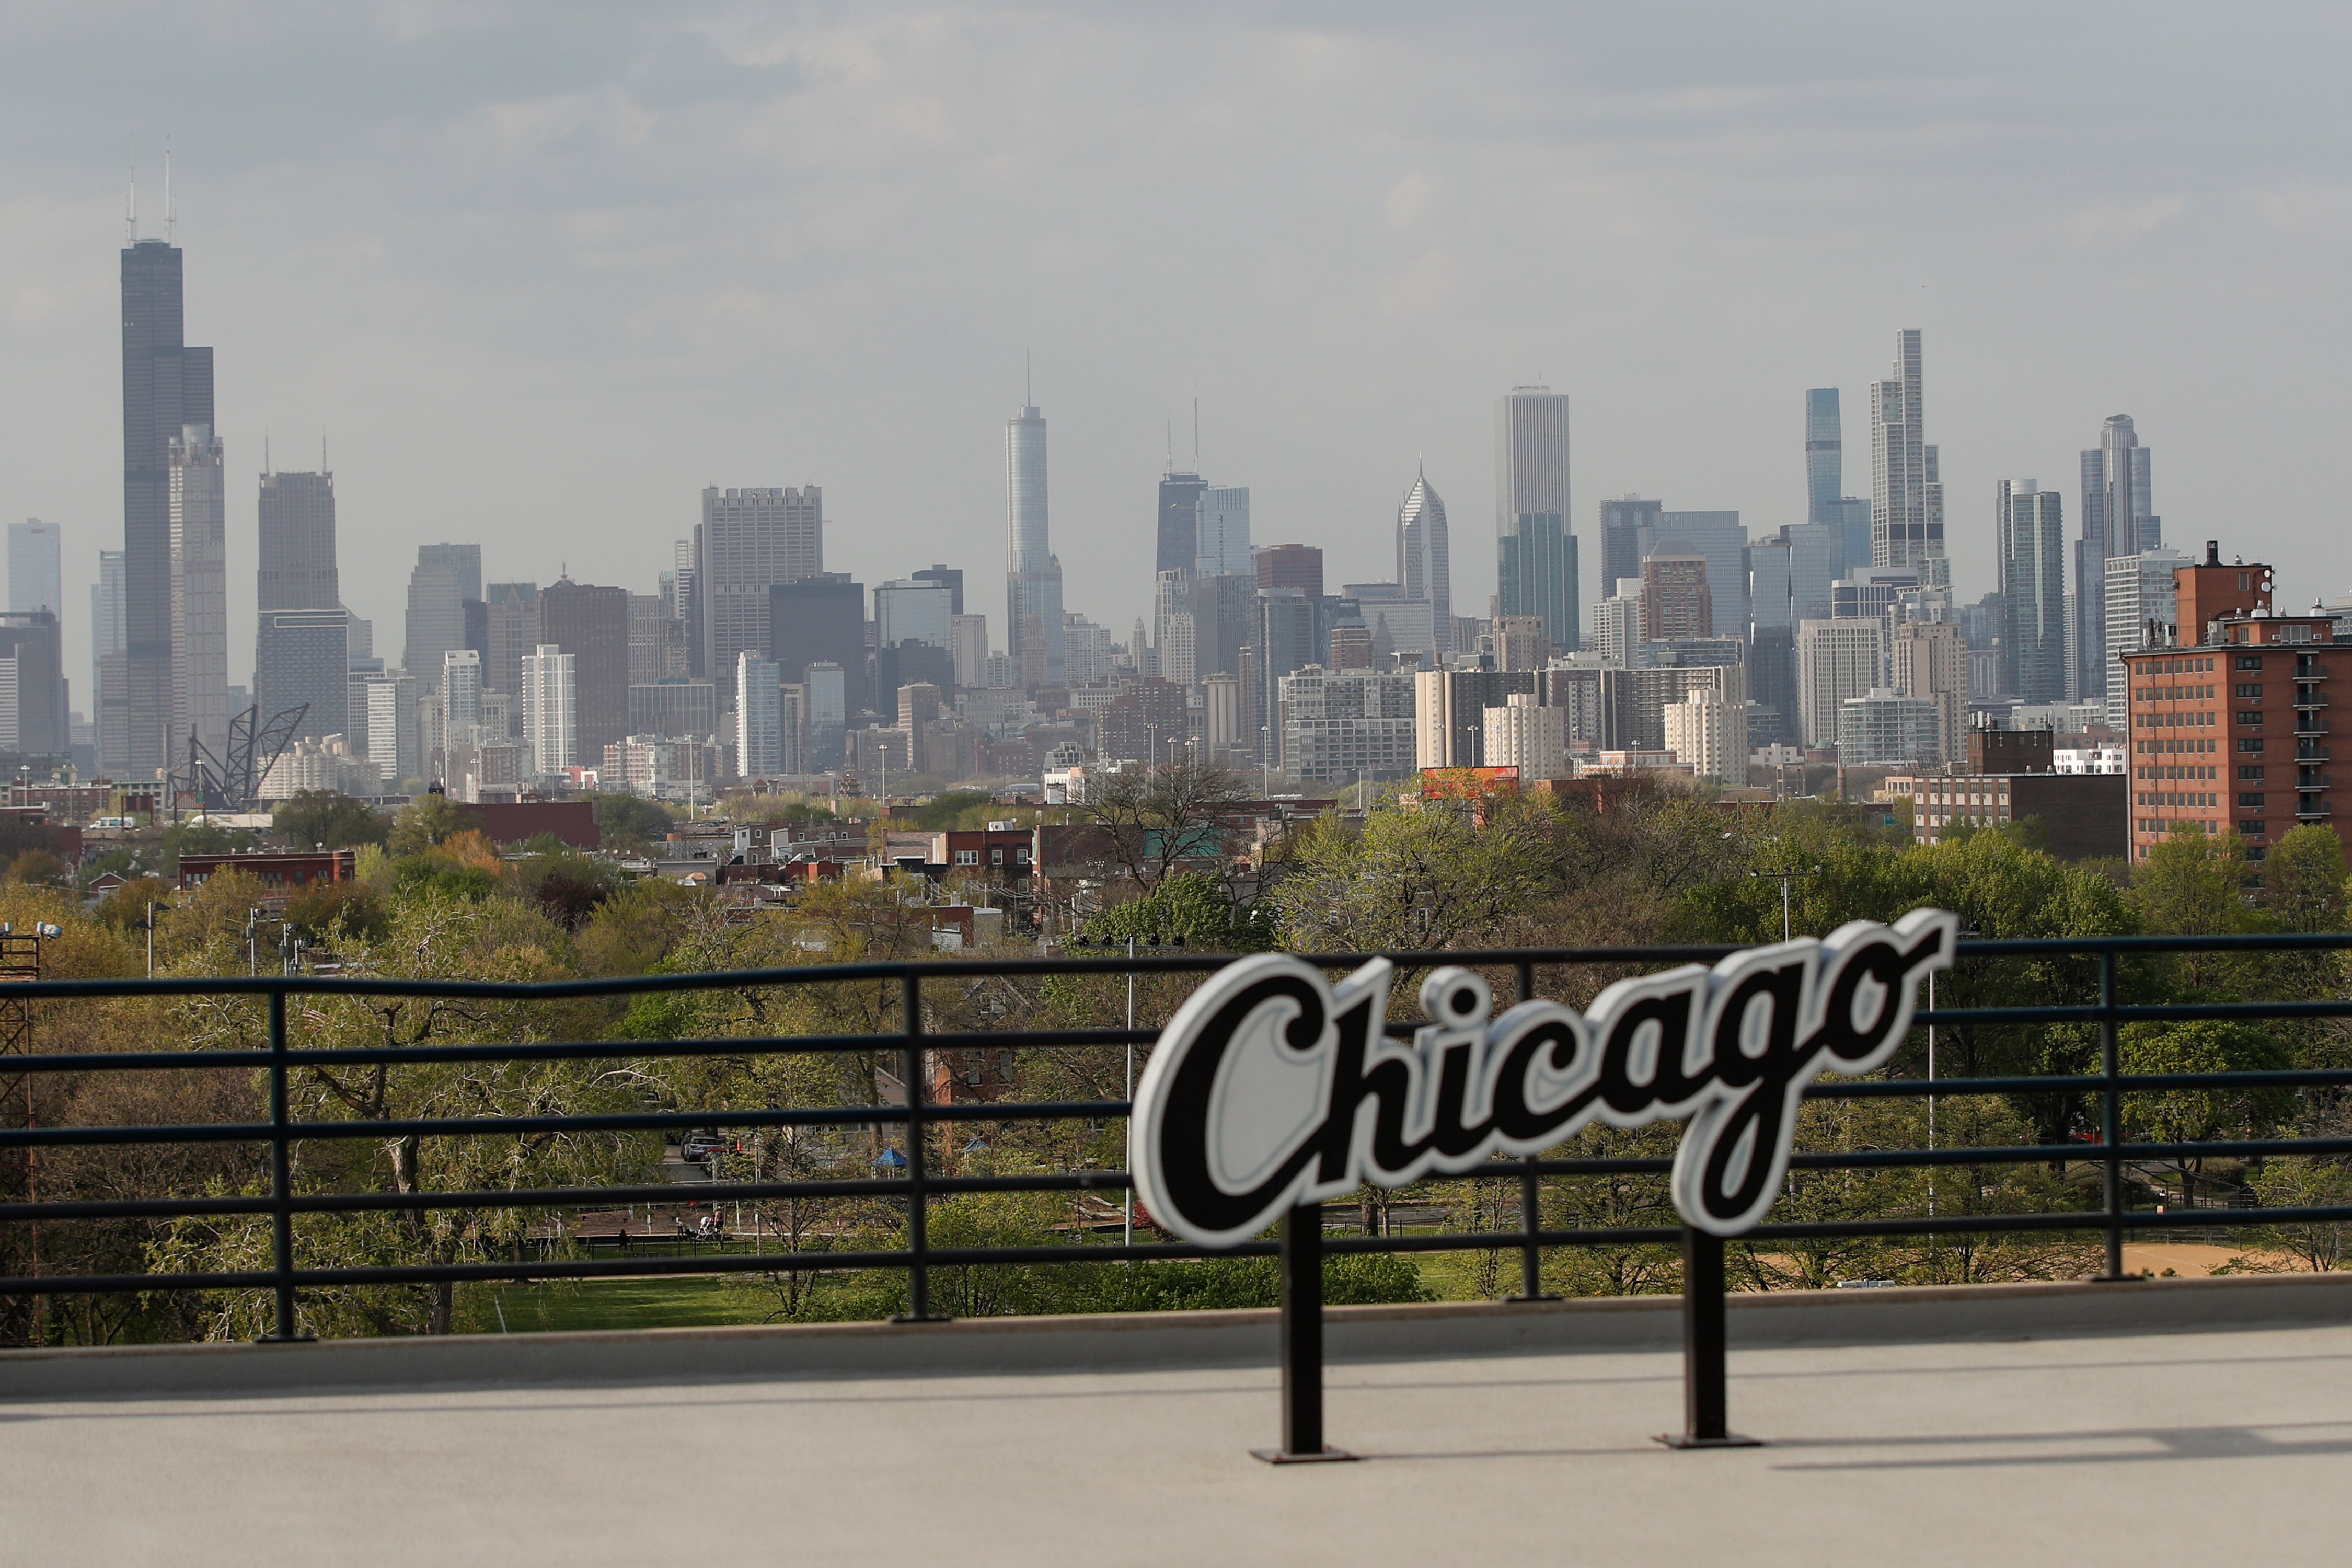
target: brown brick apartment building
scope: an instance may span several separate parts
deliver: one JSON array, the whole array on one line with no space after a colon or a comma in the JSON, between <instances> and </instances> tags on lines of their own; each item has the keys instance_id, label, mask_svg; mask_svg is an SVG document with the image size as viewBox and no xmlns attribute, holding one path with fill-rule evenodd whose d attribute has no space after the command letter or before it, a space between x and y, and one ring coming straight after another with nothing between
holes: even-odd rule
<instances>
[{"instance_id":1,"label":"brown brick apartment building","mask_svg":"<svg viewBox=\"0 0 2352 1568\"><path fill-rule=\"evenodd\" d=\"M2127 674L2131 775L2131 857L2142 859L2183 820L2213 833L2233 826L2256 860L2290 826L2322 823L2342 832L2331 810L2329 679L2339 670L2352 674L2352 652L2339 653L2329 615L2279 615L2272 608L2273 574L2262 563L2223 563L2210 542L2203 563L2177 570L2177 626L2158 630L2171 639L2119 655Z\"/></svg>"}]
</instances>

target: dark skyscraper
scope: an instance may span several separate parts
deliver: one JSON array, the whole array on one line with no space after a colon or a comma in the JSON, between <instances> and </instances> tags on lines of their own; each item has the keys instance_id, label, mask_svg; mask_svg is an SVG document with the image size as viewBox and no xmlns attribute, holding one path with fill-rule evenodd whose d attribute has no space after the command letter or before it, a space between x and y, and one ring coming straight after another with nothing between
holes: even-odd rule
<instances>
[{"instance_id":1,"label":"dark skyscraper","mask_svg":"<svg viewBox=\"0 0 2352 1568\"><path fill-rule=\"evenodd\" d=\"M101 718L101 745L108 764L141 777L171 762L171 729L173 714L169 447L185 427L214 426L213 350L184 342L182 250L166 240L135 241L121 252L122 381L124 417L124 677L119 692L110 688Z\"/></svg>"},{"instance_id":2,"label":"dark skyscraper","mask_svg":"<svg viewBox=\"0 0 2352 1568\"><path fill-rule=\"evenodd\" d=\"M1645 527L1655 529L1661 521L1663 502L1630 496L1601 501L1600 511L1601 553L1601 580L1595 587L1596 601L1615 595L1619 581L1641 577L1642 533Z\"/></svg>"},{"instance_id":3,"label":"dark skyscraper","mask_svg":"<svg viewBox=\"0 0 2352 1568\"><path fill-rule=\"evenodd\" d=\"M804 681L811 664L838 664L844 675L845 710L853 715L866 706L865 588L845 574L823 574L771 587L769 656L778 667L780 681L789 685Z\"/></svg>"},{"instance_id":4,"label":"dark skyscraper","mask_svg":"<svg viewBox=\"0 0 2352 1568\"><path fill-rule=\"evenodd\" d=\"M1155 573L1171 570L1192 571L1196 557L1199 498L1209 487L1197 473L1179 473L1171 471L1160 481Z\"/></svg>"},{"instance_id":5,"label":"dark skyscraper","mask_svg":"<svg viewBox=\"0 0 2352 1568\"><path fill-rule=\"evenodd\" d=\"M540 590L541 645L554 645L573 658L575 756L601 764L605 747L625 740L628 718L628 670L630 620L627 591L622 587L577 584L565 578Z\"/></svg>"},{"instance_id":6,"label":"dark skyscraper","mask_svg":"<svg viewBox=\"0 0 2352 1568\"><path fill-rule=\"evenodd\" d=\"M910 574L913 581L936 583L947 587L950 595L950 614L959 616L964 613L963 573L961 569L936 564Z\"/></svg>"},{"instance_id":7,"label":"dark skyscraper","mask_svg":"<svg viewBox=\"0 0 2352 1568\"><path fill-rule=\"evenodd\" d=\"M340 597L333 486L331 473L263 473L258 494L257 629L252 692L266 716L301 704L308 708L298 735L313 739L348 732L348 629Z\"/></svg>"},{"instance_id":8,"label":"dark skyscraper","mask_svg":"<svg viewBox=\"0 0 2352 1568\"><path fill-rule=\"evenodd\" d=\"M334 608L341 605L337 554L335 498L331 473L264 473L259 480L257 606L260 611Z\"/></svg>"}]
</instances>

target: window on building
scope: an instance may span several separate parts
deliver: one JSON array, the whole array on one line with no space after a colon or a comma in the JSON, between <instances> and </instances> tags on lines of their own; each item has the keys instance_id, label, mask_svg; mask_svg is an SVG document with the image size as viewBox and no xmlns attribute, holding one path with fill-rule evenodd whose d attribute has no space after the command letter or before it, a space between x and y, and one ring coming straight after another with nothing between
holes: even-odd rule
<instances>
[{"instance_id":1,"label":"window on building","mask_svg":"<svg viewBox=\"0 0 2352 1568\"><path fill-rule=\"evenodd\" d=\"M2263 659L2259 655L2250 656L2242 655L2236 657L2234 663L2235 668L2242 671L2259 671L2263 667Z\"/></svg>"},{"instance_id":2,"label":"window on building","mask_svg":"<svg viewBox=\"0 0 2352 1568\"><path fill-rule=\"evenodd\" d=\"M979 851L971 849L955 851L954 863L959 866L977 866L979 862Z\"/></svg>"},{"instance_id":3,"label":"window on building","mask_svg":"<svg viewBox=\"0 0 2352 1568\"><path fill-rule=\"evenodd\" d=\"M2238 683L2234 688L2234 695L2239 698L2259 700L2263 695L2263 686L2259 683Z\"/></svg>"},{"instance_id":4,"label":"window on building","mask_svg":"<svg viewBox=\"0 0 2352 1568\"><path fill-rule=\"evenodd\" d=\"M2239 711L2235 716L2236 721L2239 725L2258 727L2263 722L2263 713L2258 710Z\"/></svg>"},{"instance_id":5,"label":"window on building","mask_svg":"<svg viewBox=\"0 0 2352 1568\"><path fill-rule=\"evenodd\" d=\"M2237 750L2241 752L2262 752L2264 748L2264 742L2262 737L2241 737L2237 742Z\"/></svg>"},{"instance_id":6,"label":"window on building","mask_svg":"<svg viewBox=\"0 0 2352 1568\"><path fill-rule=\"evenodd\" d=\"M2265 795L2261 793L2240 793L2237 797L2237 803L2240 806L2253 809L2261 809L2264 808Z\"/></svg>"}]
</instances>

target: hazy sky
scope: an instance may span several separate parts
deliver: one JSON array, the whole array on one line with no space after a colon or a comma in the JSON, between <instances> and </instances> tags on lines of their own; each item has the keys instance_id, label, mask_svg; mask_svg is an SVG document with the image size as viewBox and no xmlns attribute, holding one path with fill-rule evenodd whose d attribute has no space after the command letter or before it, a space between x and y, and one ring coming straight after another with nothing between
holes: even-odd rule
<instances>
[{"instance_id":1,"label":"hazy sky","mask_svg":"<svg viewBox=\"0 0 2352 1568\"><path fill-rule=\"evenodd\" d=\"M251 626L255 481L267 433L279 468L311 467L323 428L339 485L344 595L397 658L407 572L420 541L480 540L487 577L653 584L706 485L823 484L829 565L874 582L938 560L962 566L1002 641L1003 422L1019 402L1024 350L1051 428L1053 532L1073 607L1125 632L1149 601L1154 481L1197 393L1207 475L1253 488L1256 541L1322 545L1334 581L1388 575L1394 509L1420 458L1452 513L1456 611L1482 614L1493 585L1493 399L1538 377L1573 397L1574 526L1588 542L1601 499L1634 490L1682 508L1737 508L1759 533L1802 517L1802 389L1844 389L1849 492L1868 495L1867 395L1903 326L1924 329L1929 438L1941 444L1956 582L1971 596L1991 585L1990 507L1998 478L2038 477L2077 524L2076 456L2109 413L2137 417L2169 542L2276 561L2292 599L2346 590L2346 260L2352 227L2344 75L2352 14L2335 6L2050 5L1237 6L269 5L6 5L0 29L0 514L66 528L68 666L82 706L95 552L121 543L118 271L127 163L137 154L142 233L158 226L163 145L171 139L192 342L214 344L230 481L232 627ZM250 633L235 631L232 676L250 668Z\"/></svg>"}]
</instances>

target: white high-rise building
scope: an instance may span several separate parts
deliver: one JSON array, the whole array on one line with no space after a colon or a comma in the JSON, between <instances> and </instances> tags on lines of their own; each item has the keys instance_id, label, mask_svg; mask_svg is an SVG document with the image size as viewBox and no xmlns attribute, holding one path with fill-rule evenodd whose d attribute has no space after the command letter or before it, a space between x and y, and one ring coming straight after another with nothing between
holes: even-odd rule
<instances>
[{"instance_id":1,"label":"white high-rise building","mask_svg":"<svg viewBox=\"0 0 2352 1568\"><path fill-rule=\"evenodd\" d=\"M192 729L216 756L226 752L232 713L228 682L224 451L208 426L188 426L169 445L170 612L173 715L169 754L175 764L184 759L187 738Z\"/></svg>"},{"instance_id":2,"label":"white high-rise building","mask_svg":"<svg viewBox=\"0 0 2352 1568\"><path fill-rule=\"evenodd\" d=\"M1876 618L1802 619L1797 626L1798 689L1802 742L1808 748L1828 748L1839 744L1841 705L1848 699L1863 696L1883 684L1885 663L1883 624Z\"/></svg>"},{"instance_id":3,"label":"white high-rise building","mask_svg":"<svg viewBox=\"0 0 2352 1568\"><path fill-rule=\"evenodd\" d=\"M1874 384L1872 396L1873 474L1872 564L1878 566L1919 566L1923 584L1941 586L1948 582L1944 539L1944 510L1937 447L1924 441L1921 332L1914 328L1898 332L1893 378Z\"/></svg>"},{"instance_id":4,"label":"white high-rise building","mask_svg":"<svg viewBox=\"0 0 2352 1568\"><path fill-rule=\"evenodd\" d=\"M1965 756L1969 696L1969 654L1960 626L1952 622L1904 621L1894 626L1889 642L1888 686L1906 696L1928 700L1937 711L1937 762L1954 763Z\"/></svg>"},{"instance_id":5,"label":"white high-rise building","mask_svg":"<svg viewBox=\"0 0 2352 1568\"><path fill-rule=\"evenodd\" d=\"M770 650L770 589L823 573L823 491L811 484L801 488L705 489L702 494L702 521L697 531L691 592L700 615L704 668L714 680L730 680L739 654L748 647L765 656Z\"/></svg>"},{"instance_id":6,"label":"white high-rise building","mask_svg":"<svg viewBox=\"0 0 2352 1568\"><path fill-rule=\"evenodd\" d=\"M2105 563L2103 647L2106 660L2104 700L2109 726L2119 731L2128 727L2128 686L2120 655L2138 650L2151 642L2150 622L2158 623L2159 638L2168 635L2177 620L2177 569L2190 563L2177 552L2160 549L2109 558Z\"/></svg>"},{"instance_id":7,"label":"white high-rise building","mask_svg":"<svg viewBox=\"0 0 2352 1568\"><path fill-rule=\"evenodd\" d=\"M1180 686L1191 686L1197 678L1197 626L1192 607L1192 581L1186 574L1172 570L1156 574L1155 622L1155 645L1158 656L1158 675Z\"/></svg>"},{"instance_id":8,"label":"white high-rise building","mask_svg":"<svg viewBox=\"0 0 2352 1568\"><path fill-rule=\"evenodd\" d=\"M1048 512L1046 423L1038 407L1025 403L1019 414L1008 421L1006 431L1007 512L1007 649L1026 686L1060 685L1066 679L1061 566L1051 552Z\"/></svg>"},{"instance_id":9,"label":"white high-rise building","mask_svg":"<svg viewBox=\"0 0 2352 1568\"><path fill-rule=\"evenodd\" d=\"M779 666L775 662L748 649L739 654L735 676L737 772L746 778L765 778L776 776L784 767L783 708Z\"/></svg>"},{"instance_id":10,"label":"white high-rise building","mask_svg":"<svg viewBox=\"0 0 2352 1568\"><path fill-rule=\"evenodd\" d=\"M1397 580L1406 599L1429 603L1434 651L1439 658L1454 650L1450 571L1450 544L1445 505L1426 480L1425 472L1418 471L1400 507L1396 530Z\"/></svg>"},{"instance_id":11,"label":"white high-rise building","mask_svg":"<svg viewBox=\"0 0 2352 1568\"><path fill-rule=\"evenodd\" d=\"M58 525L30 518L23 522L8 526L8 610L14 614L46 610L62 616L61 563L61 536Z\"/></svg>"},{"instance_id":12,"label":"white high-rise building","mask_svg":"<svg viewBox=\"0 0 2352 1568\"><path fill-rule=\"evenodd\" d=\"M1490 767L1517 767L1521 782L1564 777L1567 773L1567 709L1542 705L1532 693L1508 693L1503 705L1485 707L1481 714L1484 765Z\"/></svg>"},{"instance_id":13,"label":"white high-rise building","mask_svg":"<svg viewBox=\"0 0 2352 1568\"><path fill-rule=\"evenodd\" d=\"M479 727L482 718L483 671L480 653L474 648L450 648L444 653L440 681L440 710L445 736L450 744L475 739L470 731Z\"/></svg>"},{"instance_id":14,"label":"white high-rise building","mask_svg":"<svg viewBox=\"0 0 2352 1568\"><path fill-rule=\"evenodd\" d=\"M1680 700L1663 705L1664 739L1666 749L1675 752L1679 763L1692 769L1695 778L1733 787L1746 787L1748 748L1748 703L1727 700L1723 691L1711 685L1690 688Z\"/></svg>"},{"instance_id":15,"label":"white high-rise building","mask_svg":"<svg viewBox=\"0 0 2352 1568\"><path fill-rule=\"evenodd\" d=\"M524 743L530 753L531 773L539 777L559 774L574 763L577 741L577 720L573 655L563 652L558 644L541 644L521 660Z\"/></svg>"}]
</instances>

